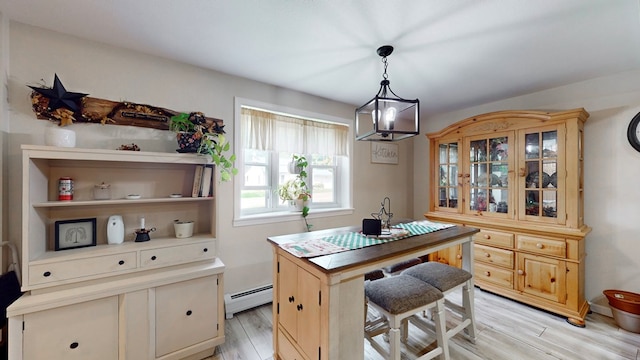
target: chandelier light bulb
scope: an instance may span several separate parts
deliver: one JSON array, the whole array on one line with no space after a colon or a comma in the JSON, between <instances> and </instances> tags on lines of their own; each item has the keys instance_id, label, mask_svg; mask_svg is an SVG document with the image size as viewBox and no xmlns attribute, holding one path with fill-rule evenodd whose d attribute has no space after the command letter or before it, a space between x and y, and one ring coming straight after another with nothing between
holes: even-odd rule
<instances>
[{"instance_id":1,"label":"chandelier light bulb","mask_svg":"<svg viewBox=\"0 0 640 360\"><path fill-rule=\"evenodd\" d=\"M381 111L379 110L375 110L373 111L372 112L372 120L375 127L375 123L376 125L377 120L381 118Z\"/></svg>"},{"instance_id":2,"label":"chandelier light bulb","mask_svg":"<svg viewBox=\"0 0 640 360\"><path fill-rule=\"evenodd\" d=\"M396 117L397 111L398 110L394 107L390 107L386 109L385 114L385 119L384 117L386 128L389 129L393 129L394 127L394 122Z\"/></svg>"}]
</instances>

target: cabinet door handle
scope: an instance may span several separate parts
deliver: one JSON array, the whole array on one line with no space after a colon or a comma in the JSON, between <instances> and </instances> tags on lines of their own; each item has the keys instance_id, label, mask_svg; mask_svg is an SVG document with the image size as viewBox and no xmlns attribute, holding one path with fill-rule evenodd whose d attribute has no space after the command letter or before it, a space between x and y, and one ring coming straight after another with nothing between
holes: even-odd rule
<instances>
[{"instance_id":1,"label":"cabinet door handle","mask_svg":"<svg viewBox=\"0 0 640 360\"><path fill-rule=\"evenodd\" d=\"M521 178L522 177L526 176L526 172L524 168L520 168L518 172L518 174Z\"/></svg>"},{"instance_id":2,"label":"cabinet door handle","mask_svg":"<svg viewBox=\"0 0 640 360\"><path fill-rule=\"evenodd\" d=\"M303 309L303 308L302 304L298 304L297 306L297 310L300 311L304 310Z\"/></svg>"},{"instance_id":3,"label":"cabinet door handle","mask_svg":"<svg viewBox=\"0 0 640 360\"><path fill-rule=\"evenodd\" d=\"M204 252L208 252L208 248L204 248L203 250Z\"/></svg>"},{"instance_id":4,"label":"cabinet door handle","mask_svg":"<svg viewBox=\"0 0 640 360\"><path fill-rule=\"evenodd\" d=\"M192 311L190 310L189 309L186 313L187 317L188 316L192 315Z\"/></svg>"},{"instance_id":5,"label":"cabinet door handle","mask_svg":"<svg viewBox=\"0 0 640 360\"><path fill-rule=\"evenodd\" d=\"M290 296L288 299L289 302L292 303L296 300L295 299L294 296Z\"/></svg>"},{"instance_id":6,"label":"cabinet door handle","mask_svg":"<svg viewBox=\"0 0 640 360\"><path fill-rule=\"evenodd\" d=\"M51 276L51 272L49 271L47 271L42 274L44 275L42 276L47 277Z\"/></svg>"},{"instance_id":7,"label":"cabinet door handle","mask_svg":"<svg viewBox=\"0 0 640 360\"><path fill-rule=\"evenodd\" d=\"M125 261L123 260L121 260L117 263L120 265L124 265L125 263Z\"/></svg>"},{"instance_id":8,"label":"cabinet door handle","mask_svg":"<svg viewBox=\"0 0 640 360\"><path fill-rule=\"evenodd\" d=\"M154 261L158 258L154 255L154 256L151 257L151 260Z\"/></svg>"},{"instance_id":9,"label":"cabinet door handle","mask_svg":"<svg viewBox=\"0 0 640 360\"><path fill-rule=\"evenodd\" d=\"M72 349L76 349L79 345L79 343L78 342L74 342L70 344L70 348Z\"/></svg>"},{"instance_id":10,"label":"cabinet door handle","mask_svg":"<svg viewBox=\"0 0 640 360\"><path fill-rule=\"evenodd\" d=\"M524 275L524 271L520 269L516 272L520 275Z\"/></svg>"}]
</instances>

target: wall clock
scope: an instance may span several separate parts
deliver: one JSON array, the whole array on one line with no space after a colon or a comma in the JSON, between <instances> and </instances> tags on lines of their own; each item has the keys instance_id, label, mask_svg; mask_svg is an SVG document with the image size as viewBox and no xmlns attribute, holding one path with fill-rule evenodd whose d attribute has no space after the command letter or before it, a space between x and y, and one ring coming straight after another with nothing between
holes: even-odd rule
<instances>
[{"instance_id":1,"label":"wall clock","mask_svg":"<svg viewBox=\"0 0 640 360\"><path fill-rule=\"evenodd\" d=\"M640 152L640 113L637 113L631 121L628 128L627 134L628 140L632 147L636 150Z\"/></svg>"}]
</instances>

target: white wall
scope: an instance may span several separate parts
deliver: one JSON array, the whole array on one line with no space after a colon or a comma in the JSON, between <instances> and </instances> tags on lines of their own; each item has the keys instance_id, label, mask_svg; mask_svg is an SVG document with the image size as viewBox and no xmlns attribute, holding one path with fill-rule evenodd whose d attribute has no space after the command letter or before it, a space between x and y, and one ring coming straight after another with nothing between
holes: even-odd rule
<instances>
[{"instance_id":1,"label":"white wall","mask_svg":"<svg viewBox=\"0 0 640 360\"><path fill-rule=\"evenodd\" d=\"M5 182L6 166L4 159L4 155L6 151L6 138L8 123L7 83L7 71L4 70L9 68L8 58L9 48L9 19L0 11L0 241L5 241L8 237L7 227L3 225L6 221L6 209L8 205L7 199L4 195L8 189ZM0 273L4 273L7 260L7 248L4 247L0 249Z\"/></svg>"},{"instance_id":2,"label":"white wall","mask_svg":"<svg viewBox=\"0 0 640 360\"><path fill-rule=\"evenodd\" d=\"M20 228L20 143L43 144L43 132L49 121L37 120L31 108L28 85L41 86L40 78L50 87L56 72L68 91L88 93L93 97L119 101L124 100L182 111L203 111L206 115L225 120L228 138L233 139L234 97L240 97L353 120L355 106L336 102L273 86L146 55L136 52L95 43L15 22L10 22L10 61L12 65L9 76L10 138L8 154L3 157L10 163L9 202L9 231L18 239ZM220 257L227 266L225 277L226 292L233 292L271 283L271 249L266 240L266 236L302 232L305 228L302 220L268 225L232 227L233 183L222 183L217 188L217 233ZM309 217L314 229L359 224L363 218L379 210L381 200L388 195L392 200L392 210L397 218L410 216L412 176L406 176L412 172L411 140L399 143L400 158L399 165L370 164L369 142L359 142L354 145L353 166L355 180L353 197L354 215L316 219L312 211ZM173 152L176 146L173 134L167 131L113 125L75 124L69 128L77 132L77 147L114 149L120 145L134 142L144 150ZM193 55L198 57L198 50L194 49Z\"/></svg>"},{"instance_id":3,"label":"white wall","mask_svg":"<svg viewBox=\"0 0 640 360\"><path fill-rule=\"evenodd\" d=\"M606 299L602 294L602 290L613 289L640 292L640 205L640 192L637 187L640 176L640 154L629 145L626 135L628 124L640 110L640 70L577 83L520 97L516 97L444 114L434 115L424 120L424 132L437 131L455 122L474 115L501 110L563 110L583 107L591 114L585 125L585 223L593 229L586 239L586 279L585 292L587 300L593 302L592 311L609 313ZM414 155L414 168L415 193L414 218L426 212L428 203L427 184L428 163L422 161L428 153L428 141L423 135L420 140L415 142Z\"/></svg>"}]
</instances>

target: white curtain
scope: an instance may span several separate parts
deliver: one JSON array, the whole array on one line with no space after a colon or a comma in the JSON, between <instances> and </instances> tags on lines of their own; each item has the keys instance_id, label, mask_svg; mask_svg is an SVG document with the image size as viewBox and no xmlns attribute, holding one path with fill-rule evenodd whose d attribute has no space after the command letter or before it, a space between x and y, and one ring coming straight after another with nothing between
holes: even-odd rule
<instances>
[{"instance_id":1,"label":"white curtain","mask_svg":"<svg viewBox=\"0 0 640 360\"><path fill-rule=\"evenodd\" d=\"M348 129L347 125L303 119L256 109L241 107L241 113L242 143L245 148L260 150L271 150L279 152L285 152L303 154L348 155Z\"/></svg>"}]
</instances>

